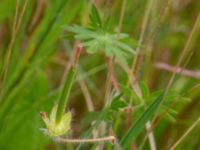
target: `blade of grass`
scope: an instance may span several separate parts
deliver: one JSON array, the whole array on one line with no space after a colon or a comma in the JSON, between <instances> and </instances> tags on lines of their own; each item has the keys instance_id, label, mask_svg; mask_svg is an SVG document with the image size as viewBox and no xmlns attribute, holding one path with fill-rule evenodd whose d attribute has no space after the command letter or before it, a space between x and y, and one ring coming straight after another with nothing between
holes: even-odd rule
<instances>
[{"instance_id":1,"label":"blade of grass","mask_svg":"<svg viewBox=\"0 0 200 150\"><path fill-rule=\"evenodd\" d=\"M33 58L35 53L36 52L31 49L28 49L31 51L27 52L28 54L31 53L30 57L29 55L26 61L26 59L21 62L22 63L16 72L13 76L14 76L6 87L2 93L1 98L1 108L0 121L3 122L6 116L5 114L8 114L12 109L15 104L16 106L17 101L13 101L13 99L9 99L10 95L17 95L13 93L19 90L19 86L24 82L24 78L26 77L28 73L33 67L28 66L27 64L32 63ZM37 50L40 49L41 49L42 41L47 38L48 38L49 34L49 33L51 30L55 30L55 24L57 23L57 19L61 14L62 16L63 9L67 1L65 0L64 0L60 2L60 4L55 13L56 15L50 18L52 19L48 22L47 27L45 31L41 36L41 38L36 44ZM56 29L61 27L60 26L56 28ZM36 49L35 46L34 48ZM27 57L26 55L25 57ZM24 62L25 60L25 64Z\"/></svg>"},{"instance_id":2,"label":"blade of grass","mask_svg":"<svg viewBox=\"0 0 200 150\"><path fill-rule=\"evenodd\" d=\"M32 48L31 48L29 52L27 52L28 54L28 58L27 55L24 61L27 63L22 63L22 65L20 69L16 72L16 76L13 80L11 84L10 82L9 85L3 92L2 96L1 101L4 101L8 95L8 92L13 90L17 84L18 85L20 83L28 69L28 66L26 64L32 63L36 56L36 54L40 49L43 43L43 42L48 35L48 34L54 26L54 23L55 25L57 19L60 15L60 14L64 7L67 1L63 0L60 4L60 5L57 10L55 14L57 15L53 16L48 25L46 29L42 35L41 36L40 40L37 42L36 47Z\"/></svg>"},{"instance_id":3,"label":"blade of grass","mask_svg":"<svg viewBox=\"0 0 200 150\"><path fill-rule=\"evenodd\" d=\"M122 138L120 141L120 146L121 144L122 148L125 148L131 144L142 131L144 128L147 122L149 121L156 111L163 98L163 93L159 96L152 102L141 116L130 128Z\"/></svg>"},{"instance_id":4,"label":"blade of grass","mask_svg":"<svg viewBox=\"0 0 200 150\"><path fill-rule=\"evenodd\" d=\"M164 119L164 118L173 106L177 101L176 100L178 99L174 99L168 106L167 109L161 114L162 115L158 118L159 119L154 121L155 118L153 118L152 125L151 126L147 131L147 133L144 139L142 144L140 146L139 150L141 149L142 150L148 135L152 132L154 128L158 125L161 120ZM185 61L184 67L187 66L187 65L191 58L192 54L192 52L189 57L188 56L186 63ZM180 70L180 75L181 73L181 72L184 70ZM164 95L163 98L164 100ZM191 93L191 90L190 91Z\"/></svg>"},{"instance_id":5,"label":"blade of grass","mask_svg":"<svg viewBox=\"0 0 200 150\"><path fill-rule=\"evenodd\" d=\"M181 54L176 66L176 71L174 72L173 73L167 86L166 91L167 91L166 94L169 90L169 89L171 86L173 82L178 71L178 69L183 62L185 57L186 57L190 50L190 46L192 39L193 36L196 30L197 30L200 23L200 10L197 17L197 18L193 26L189 36L187 40L186 44L182 52L181 53Z\"/></svg>"},{"instance_id":6,"label":"blade of grass","mask_svg":"<svg viewBox=\"0 0 200 150\"><path fill-rule=\"evenodd\" d=\"M151 1L148 1L145 12L144 19L143 21L141 30L139 40L138 45L136 49L136 51L132 64L130 71L133 76L135 79L135 85L133 88L135 91L135 86L137 87L138 87L137 82L136 76L134 76L136 72L136 67L138 60L139 55L141 46L144 40L144 36L147 25L149 18L150 15L153 7L154 0L149 0ZM156 146L154 138L153 133L150 133L148 137L151 149L152 150L156 150ZM152 125L151 124L149 121L146 125L147 131L148 129L148 127ZM141 93L140 90L139 93ZM130 81L132 81L131 79ZM128 82L127 83L128 85Z\"/></svg>"},{"instance_id":7,"label":"blade of grass","mask_svg":"<svg viewBox=\"0 0 200 150\"><path fill-rule=\"evenodd\" d=\"M5 81L6 81L8 69L9 67L10 59L12 51L12 49L14 45L15 40L17 35L17 33L19 30L20 25L22 21L25 11L27 6L28 0L25 0L22 10L22 12L21 12L18 20L19 10L19 1L17 0L16 5L16 9L13 25L12 29L12 33L11 40L8 47L6 56L4 64L2 71L3 84L3 86Z\"/></svg>"},{"instance_id":8,"label":"blade of grass","mask_svg":"<svg viewBox=\"0 0 200 150\"><path fill-rule=\"evenodd\" d=\"M17 19L19 11L19 0L16 1L16 6L14 19L12 27L12 33L10 42L8 46L5 60L3 65L2 70L0 74L0 80L2 80L2 85L0 86L3 86L5 79L5 74L7 74L7 70L8 66L11 53L12 48L14 43L14 41L16 37L17 31L16 33ZM0 89L1 90L0 93L2 90Z\"/></svg>"}]
</instances>

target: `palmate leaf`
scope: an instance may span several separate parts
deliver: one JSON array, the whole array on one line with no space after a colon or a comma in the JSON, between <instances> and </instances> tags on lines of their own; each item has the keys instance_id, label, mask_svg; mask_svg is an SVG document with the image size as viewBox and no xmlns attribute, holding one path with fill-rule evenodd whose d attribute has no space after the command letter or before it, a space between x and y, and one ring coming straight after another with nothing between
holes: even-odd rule
<instances>
[{"instance_id":1,"label":"palmate leaf","mask_svg":"<svg viewBox=\"0 0 200 150\"><path fill-rule=\"evenodd\" d=\"M90 17L90 28L85 28L77 25L69 26L65 27L65 29L75 34L76 35L74 37L78 40L80 40L83 46L84 47L85 47L87 52L90 53L102 53L102 52L108 57L116 56L117 60L123 64L123 65L128 63L126 62L128 54L134 54L134 51L130 46L120 40L122 40L129 37L128 36L128 35L124 33L109 33L108 30L110 25L110 21L108 17L106 21L102 21L100 16L95 6L93 6L92 9Z\"/></svg>"},{"instance_id":2,"label":"palmate leaf","mask_svg":"<svg viewBox=\"0 0 200 150\"><path fill-rule=\"evenodd\" d=\"M114 47L110 47L110 48L116 57L118 61L119 60L123 65L127 63L126 62L127 54L123 51L117 47L113 46Z\"/></svg>"},{"instance_id":3,"label":"palmate leaf","mask_svg":"<svg viewBox=\"0 0 200 150\"><path fill-rule=\"evenodd\" d=\"M100 52L98 53L104 52L107 57L116 56L119 61L123 64L126 64L126 59L128 55L128 53L134 54L134 50L128 45L122 42L116 40L119 39L123 39L128 37L128 35L123 33L118 34L116 33L111 34L109 33L105 33L97 31L93 31L89 29L86 29L82 27L77 25L72 25L74 26L69 26L64 29L66 29L71 32L75 33L75 35L74 37L82 42L83 47L85 47L87 52L89 53L93 53Z\"/></svg>"},{"instance_id":4,"label":"palmate leaf","mask_svg":"<svg viewBox=\"0 0 200 150\"><path fill-rule=\"evenodd\" d=\"M81 40L85 40L97 37L99 35L94 32L90 30L89 30L77 25L72 25L74 26L69 26L65 27L65 29L76 34L75 37L77 39Z\"/></svg>"},{"instance_id":5,"label":"palmate leaf","mask_svg":"<svg viewBox=\"0 0 200 150\"><path fill-rule=\"evenodd\" d=\"M120 144L123 149L124 149L131 145L131 144L143 130L145 126L145 124L149 121L156 111L158 107L162 101L163 97L163 93L161 93L148 107L138 120L134 123L122 138L120 141Z\"/></svg>"},{"instance_id":6,"label":"palmate leaf","mask_svg":"<svg viewBox=\"0 0 200 150\"><path fill-rule=\"evenodd\" d=\"M117 42L117 46L123 50L127 52L129 52L133 54L135 54L135 53L131 47L126 44L122 42Z\"/></svg>"}]
</instances>

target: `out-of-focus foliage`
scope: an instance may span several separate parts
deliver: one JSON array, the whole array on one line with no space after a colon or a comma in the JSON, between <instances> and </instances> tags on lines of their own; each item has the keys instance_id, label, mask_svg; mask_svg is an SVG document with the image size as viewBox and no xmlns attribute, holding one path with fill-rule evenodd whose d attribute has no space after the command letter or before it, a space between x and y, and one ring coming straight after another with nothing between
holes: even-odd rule
<instances>
[{"instance_id":1,"label":"out-of-focus foliage","mask_svg":"<svg viewBox=\"0 0 200 150\"><path fill-rule=\"evenodd\" d=\"M110 143L104 143L104 149L113 149L123 147L130 147L130 144L135 144L138 148L142 145L144 149L150 149L148 140L144 141L147 134L145 127L147 121L151 120L156 111L158 116L155 120L160 122L155 126L153 131L157 149L169 149L195 121L199 117L200 97L200 77L199 73L200 67L200 52L199 48L200 32L200 22L188 45L188 52L181 65L182 70L178 74L169 90L163 103L159 97L160 93L165 93L167 85L174 69L169 70L157 67L160 62L172 66L176 65L187 42L197 17L200 13L200 0L168 0L164 1L152 0L82 0L78 1L70 0L0 0L0 7L0 150L21 150L94 149L102 145L97 143L87 144L56 144L39 129L46 127L39 116L40 111L45 111L50 114L51 109L58 99L62 82L62 77L65 73L66 65L71 63L71 56L77 43L81 42L85 49L81 56L76 79L72 89L67 107L75 112L72 116L71 129L69 136L73 138L88 138L93 137L95 131L99 131L98 137L106 136L110 133L114 134L119 142L114 146ZM199 125L177 146L176 150L195 150L200 148L200 127ZM107 88L106 81L109 70L105 64L105 55L109 57L115 55L115 60L113 66L113 71L121 92L117 93L113 87L106 102ZM135 70L139 84L138 88L141 93L137 93L126 82L132 78L129 68L125 68L121 63L127 63L126 67L130 67L135 56L134 51L139 45L140 50ZM11 48L11 53L6 74L5 69L7 56L13 34L13 24L15 23L16 7L18 8L17 22L20 22L20 15L24 12ZM94 111L89 110L87 91L91 99ZM124 18L122 14L123 1L126 1L124 9ZM122 17L121 32L117 33L119 29L121 16ZM143 39L140 46L139 44L141 34L143 34ZM146 17L147 24L143 32ZM71 34L75 34L73 38L69 38ZM95 3L97 10L93 7ZM67 27L67 31L62 27ZM160 108L157 104L162 104ZM127 108L131 112L126 112ZM135 142L131 143L134 138Z\"/></svg>"}]
</instances>

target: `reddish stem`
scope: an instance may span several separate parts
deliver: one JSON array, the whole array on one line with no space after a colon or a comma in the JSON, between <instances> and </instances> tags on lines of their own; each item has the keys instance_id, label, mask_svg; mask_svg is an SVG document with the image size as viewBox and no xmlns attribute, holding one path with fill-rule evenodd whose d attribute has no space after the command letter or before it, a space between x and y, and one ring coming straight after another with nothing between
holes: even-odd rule
<instances>
[{"instance_id":1,"label":"reddish stem","mask_svg":"<svg viewBox=\"0 0 200 150\"><path fill-rule=\"evenodd\" d=\"M73 66L75 67L80 57L80 56L82 50L82 46L79 45L76 50L74 61Z\"/></svg>"},{"instance_id":2,"label":"reddish stem","mask_svg":"<svg viewBox=\"0 0 200 150\"><path fill-rule=\"evenodd\" d=\"M99 6L99 0L96 0L95 2L97 9Z\"/></svg>"},{"instance_id":3,"label":"reddish stem","mask_svg":"<svg viewBox=\"0 0 200 150\"><path fill-rule=\"evenodd\" d=\"M120 93L120 89L116 79L113 72L113 66L111 60L110 62L110 58L107 57L106 60L107 65L110 72L111 81L113 86L117 92L118 93Z\"/></svg>"},{"instance_id":4,"label":"reddish stem","mask_svg":"<svg viewBox=\"0 0 200 150\"><path fill-rule=\"evenodd\" d=\"M46 119L46 113L44 112L40 112L41 117L43 120Z\"/></svg>"}]
</instances>

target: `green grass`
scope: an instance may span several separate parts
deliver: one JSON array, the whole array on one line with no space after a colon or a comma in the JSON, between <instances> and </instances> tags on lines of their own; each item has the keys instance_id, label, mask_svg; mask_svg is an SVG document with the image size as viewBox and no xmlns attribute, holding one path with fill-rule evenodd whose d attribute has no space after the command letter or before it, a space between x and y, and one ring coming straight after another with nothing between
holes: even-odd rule
<instances>
[{"instance_id":1,"label":"green grass","mask_svg":"<svg viewBox=\"0 0 200 150\"><path fill-rule=\"evenodd\" d=\"M51 149L55 150L74 149L84 150L89 149L148 149L160 149L195 150L199 148L200 131L199 120L200 74L199 76L200 63L199 59L200 55L198 42L200 38L200 2L193 0L184 1L126 0L105 1L101 0L81 1L65 0L50 1L40 0L0 0L0 150L44 150ZM79 59L76 50L80 44L83 48ZM45 121L46 113L54 122L48 123L49 119ZM180 69L176 72L175 66ZM41 110L45 112L40 116ZM54 108L53 114L50 112Z\"/></svg>"}]
</instances>

